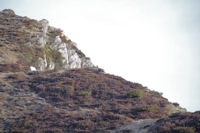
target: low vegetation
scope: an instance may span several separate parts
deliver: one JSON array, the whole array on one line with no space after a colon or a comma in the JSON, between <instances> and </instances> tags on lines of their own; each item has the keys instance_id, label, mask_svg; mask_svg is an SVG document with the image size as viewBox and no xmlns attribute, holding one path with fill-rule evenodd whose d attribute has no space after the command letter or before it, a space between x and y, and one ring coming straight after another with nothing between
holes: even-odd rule
<instances>
[{"instance_id":1,"label":"low vegetation","mask_svg":"<svg viewBox=\"0 0 200 133\"><path fill-rule=\"evenodd\" d=\"M92 92L90 91L81 91L77 93L79 94L77 95L82 96L91 96Z\"/></svg>"},{"instance_id":2,"label":"low vegetation","mask_svg":"<svg viewBox=\"0 0 200 133\"><path fill-rule=\"evenodd\" d=\"M53 61L55 63L55 67L58 68L62 65L62 62L63 58L60 52L56 50L52 50L49 46L45 45L44 50L44 54L46 54L47 66L51 65L50 64L50 61Z\"/></svg>"},{"instance_id":3,"label":"low vegetation","mask_svg":"<svg viewBox=\"0 0 200 133\"><path fill-rule=\"evenodd\" d=\"M149 112L153 112L157 111L159 107L157 106L159 105L154 104L152 105L148 105L135 108L134 111L135 113L140 112L146 111Z\"/></svg>"},{"instance_id":4,"label":"low vegetation","mask_svg":"<svg viewBox=\"0 0 200 133\"><path fill-rule=\"evenodd\" d=\"M144 92L142 90L136 89L137 90L132 90L128 92L126 96L129 98L139 98L144 96Z\"/></svg>"},{"instance_id":5,"label":"low vegetation","mask_svg":"<svg viewBox=\"0 0 200 133\"><path fill-rule=\"evenodd\" d=\"M70 93L74 92L74 87L72 86L66 86L68 87L64 88L64 92L66 93Z\"/></svg>"}]
</instances>

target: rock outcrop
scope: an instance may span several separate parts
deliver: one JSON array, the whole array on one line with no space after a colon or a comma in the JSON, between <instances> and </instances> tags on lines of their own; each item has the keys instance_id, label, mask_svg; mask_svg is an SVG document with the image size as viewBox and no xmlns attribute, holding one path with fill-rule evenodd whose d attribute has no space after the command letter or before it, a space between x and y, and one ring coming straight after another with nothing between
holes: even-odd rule
<instances>
[{"instance_id":1,"label":"rock outcrop","mask_svg":"<svg viewBox=\"0 0 200 133\"><path fill-rule=\"evenodd\" d=\"M63 30L50 26L48 21L44 19L40 21L33 20L26 17L16 16L13 10L8 9L4 9L0 14L0 48L1 46L0 54L1 54L0 58L1 64L10 64L21 65L21 69L25 71L35 70L40 71L59 69L69 69L90 67L94 67L93 63L89 60L91 59L87 57L82 52L82 51L77 48L76 44L63 34ZM11 58L13 55L13 60L8 58ZM9 54L9 57L6 55ZM17 70L20 71L22 70Z\"/></svg>"}]
</instances>

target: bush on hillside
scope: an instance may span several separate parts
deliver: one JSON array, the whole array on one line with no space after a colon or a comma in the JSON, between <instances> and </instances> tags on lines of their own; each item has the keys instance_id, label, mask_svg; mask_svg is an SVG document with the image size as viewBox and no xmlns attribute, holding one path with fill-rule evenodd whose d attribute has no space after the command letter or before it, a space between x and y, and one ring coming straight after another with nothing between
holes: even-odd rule
<instances>
[{"instance_id":1,"label":"bush on hillside","mask_svg":"<svg viewBox=\"0 0 200 133\"><path fill-rule=\"evenodd\" d=\"M74 91L74 87L72 86L66 86L68 87L64 88L65 92L68 92L69 93Z\"/></svg>"},{"instance_id":2,"label":"bush on hillside","mask_svg":"<svg viewBox=\"0 0 200 133\"><path fill-rule=\"evenodd\" d=\"M136 98L143 97L144 96L144 92L142 90L136 89L138 90L132 90L127 93L127 97L130 98Z\"/></svg>"},{"instance_id":3,"label":"bush on hillside","mask_svg":"<svg viewBox=\"0 0 200 133\"><path fill-rule=\"evenodd\" d=\"M82 91L78 92L78 95L81 96L91 96L92 92L91 94L91 91Z\"/></svg>"}]
</instances>

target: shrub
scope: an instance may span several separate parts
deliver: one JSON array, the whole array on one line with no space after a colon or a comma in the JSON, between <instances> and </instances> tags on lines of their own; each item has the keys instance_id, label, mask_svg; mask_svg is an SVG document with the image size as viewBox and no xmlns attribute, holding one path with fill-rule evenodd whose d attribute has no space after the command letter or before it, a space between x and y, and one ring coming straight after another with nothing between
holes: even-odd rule
<instances>
[{"instance_id":1,"label":"shrub","mask_svg":"<svg viewBox=\"0 0 200 133\"><path fill-rule=\"evenodd\" d=\"M78 92L78 95L81 96L91 96L92 92L91 94L91 91L82 91Z\"/></svg>"},{"instance_id":2,"label":"shrub","mask_svg":"<svg viewBox=\"0 0 200 133\"><path fill-rule=\"evenodd\" d=\"M57 82L57 84L58 86L62 86L64 82L62 81L61 81Z\"/></svg>"},{"instance_id":3,"label":"shrub","mask_svg":"<svg viewBox=\"0 0 200 133\"><path fill-rule=\"evenodd\" d=\"M133 90L127 93L127 97L130 98L134 98L143 97L144 96L144 92L142 90L136 89L138 90Z\"/></svg>"},{"instance_id":4,"label":"shrub","mask_svg":"<svg viewBox=\"0 0 200 133\"><path fill-rule=\"evenodd\" d=\"M65 92L73 92L74 91L74 87L73 86L69 86L65 88L64 87Z\"/></svg>"},{"instance_id":5,"label":"shrub","mask_svg":"<svg viewBox=\"0 0 200 133\"><path fill-rule=\"evenodd\" d=\"M158 108L159 107L155 104L151 105L148 105L140 107L135 108L134 111L137 112L144 112L142 111L152 112L156 111Z\"/></svg>"},{"instance_id":6,"label":"shrub","mask_svg":"<svg viewBox=\"0 0 200 133\"><path fill-rule=\"evenodd\" d=\"M93 78L89 76L85 76L83 79L83 80L88 81L94 81L94 79Z\"/></svg>"},{"instance_id":7,"label":"shrub","mask_svg":"<svg viewBox=\"0 0 200 133\"><path fill-rule=\"evenodd\" d=\"M67 39L67 43L71 43L73 42L69 39L68 41Z\"/></svg>"},{"instance_id":8,"label":"shrub","mask_svg":"<svg viewBox=\"0 0 200 133\"><path fill-rule=\"evenodd\" d=\"M89 87L90 90L94 89L98 89L98 88L97 84L90 84Z\"/></svg>"},{"instance_id":9,"label":"shrub","mask_svg":"<svg viewBox=\"0 0 200 133\"><path fill-rule=\"evenodd\" d=\"M158 105L154 104L153 105L149 105L145 106L145 111L152 112L156 111L158 109Z\"/></svg>"}]
</instances>

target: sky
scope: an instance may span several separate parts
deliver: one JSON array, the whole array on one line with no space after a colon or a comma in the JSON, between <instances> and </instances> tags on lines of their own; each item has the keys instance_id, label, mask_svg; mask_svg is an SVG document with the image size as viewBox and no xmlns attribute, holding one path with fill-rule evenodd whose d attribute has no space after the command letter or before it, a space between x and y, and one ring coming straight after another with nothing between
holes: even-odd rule
<instances>
[{"instance_id":1,"label":"sky","mask_svg":"<svg viewBox=\"0 0 200 133\"><path fill-rule=\"evenodd\" d=\"M24 16L38 20L45 19L49 20L50 25L62 29L67 36L73 41L77 43L79 48L88 56L90 57L93 63L103 69L108 73L120 76L130 81L140 83L152 90L162 92L164 96L171 102L177 102L189 111L195 111L200 110L200 36L200 0L0 0L0 10L8 8L14 10L17 15Z\"/></svg>"}]
</instances>

